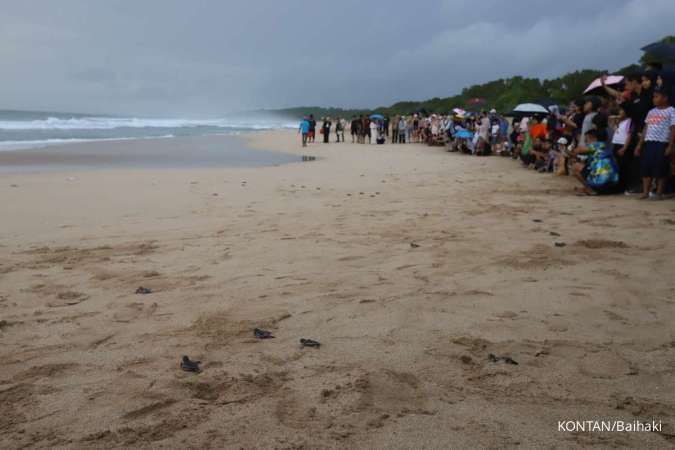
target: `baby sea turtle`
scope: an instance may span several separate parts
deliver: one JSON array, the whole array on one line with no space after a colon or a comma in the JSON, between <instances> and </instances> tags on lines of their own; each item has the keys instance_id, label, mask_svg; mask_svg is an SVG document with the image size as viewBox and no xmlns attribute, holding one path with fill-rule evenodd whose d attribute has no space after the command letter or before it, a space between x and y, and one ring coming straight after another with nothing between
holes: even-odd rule
<instances>
[{"instance_id":1,"label":"baby sea turtle","mask_svg":"<svg viewBox=\"0 0 675 450\"><path fill-rule=\"evenodd\" d=\"M197 373L201 372L199 365L202 361L194 361L190 360L188 356L183 356L181 361L180 366L183 371L189 372L193 372Z\"/></svg>"},{"instance_id":2,"label":"baby sea turtle","mask_svg":"<svg viewBox=\"0 0 675 450\"><path fill-rule=\"evenodd\" d=\"M255 328L254 331L254 336L259 339L266 339L275 338L271 332L263 329Z\"/></svg>"},{"instance_id":3,"label":"baby sea turtle","mask_svg":"<svg viewBox=\"0 0 675 450\"><path fill-rule=\"evenodd\" d=\"M301 338L300 341L302 347L309 347L318 348L322 345L317 341L310 339Z\"/></svg>"}]
</instances>

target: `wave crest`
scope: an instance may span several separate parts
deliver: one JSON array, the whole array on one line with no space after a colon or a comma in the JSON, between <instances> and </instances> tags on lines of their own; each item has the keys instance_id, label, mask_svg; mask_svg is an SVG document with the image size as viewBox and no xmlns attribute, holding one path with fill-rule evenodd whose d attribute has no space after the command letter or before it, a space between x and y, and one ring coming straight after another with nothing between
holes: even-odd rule
<instances>
[{"instance_id":1,"label":"wave crest","mask_svg":"<svg viewBox=\"0 0 675 450\"><path fill-rule=\"evenodd\" d=\"M228 129L245 129L258 130L280 128L293 128L297 125L282 120L278 121L270 120L257 121L253 120L213 119L200 120L196 119L160 119L126 118L94 117L70 118L49 117L45 119L25 121L0 121L0 130L108 130L122 128L193 128L204 127Z\"/></svg>"}]
</instances>

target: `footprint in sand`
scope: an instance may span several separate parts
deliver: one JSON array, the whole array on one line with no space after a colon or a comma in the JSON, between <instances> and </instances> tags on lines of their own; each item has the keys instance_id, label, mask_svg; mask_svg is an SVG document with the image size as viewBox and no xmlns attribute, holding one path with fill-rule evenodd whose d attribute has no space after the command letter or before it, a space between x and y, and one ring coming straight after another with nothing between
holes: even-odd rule
<instances>
[{"instance_id":1,"label":"footprint in sand","mask_svg":"<svg viewBox=\"0 0 675 450\"><path fill-rule=\"evenodd\" d=\"M70 291L67 291L56 294L56 299L47 303L47 307L64 307L76 305L83 302L89 298L89 296L85 294L80 292Z\"/></svg>"},{"instance_id":2,"label":"footprint in sand","mask_svg":"<svg viewBox=\"0 0 675 450\"><path fill-rule=\"evenodd\" d=\"M510 311L504 311L504 312L497 314L496 317L503 319L514 319L519 316L518 315L516 312Z\"/></svg>"},{"instance_id":3,"label":"footprint in sand","mask_svg":"<svg viewBox=\"0 0 675 450\"><path fill-rule=\"evenodd\" d=\"M595 353L587 354L578 365L581 373L594 378L615 378L621 375L627 375L632 371L629 363L619 355L610 351L603 351Z\"/></svg>"},{"instance_id":4,"label":"footprint in sand","mask_svg":"<svg viewBox=\"0 0 675 450\"><path fill-rule=\"evenodd\" d=\"M158 307L157 303L153 303L146 307L147 306L143 303L136 302L125 305L124 310L113 313L113 320L116 322L127 323L135 320L141 317L151 317L156 311Z\"/></svg>"},{"instance_id":5,"label":"footprint in sand","mask_svg":"<svg viewBox=\"0 0 675 450\"><path fill-rule=\"evenodd\" d=\"M618 248L626 249L630 247L623 241L617 241L601 239L590 239L584 240L577 241L576 245L590 249Z\"/></svg>"},{"instance_id":6,"label":"footprint in sand","mask_svg":"<svg viewBox=\"0 0 675 450\"><path fill-rule=\"evenodd\" d=\"M561 321L553 321L555 322L550 322L548 325L548 330L552 332L559 333L563 333L568 331L568 327L567 324Z\"/></svg>"}]
</instances>

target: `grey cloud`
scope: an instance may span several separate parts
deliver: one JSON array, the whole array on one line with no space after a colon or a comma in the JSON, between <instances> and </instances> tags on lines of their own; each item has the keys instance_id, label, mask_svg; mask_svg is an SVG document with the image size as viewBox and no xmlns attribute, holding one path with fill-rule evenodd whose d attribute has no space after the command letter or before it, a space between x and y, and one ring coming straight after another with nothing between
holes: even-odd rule
<instances>
[{"instance_id":1,"label":"grey cloud","mask_svg":"<svg viewBox=\"0 0 675 450\"><path fill-rule=\"evenodd\" d=\"M640 47L672 31L675 15L672 0L619 0L515 1L487 0L472 2L450 0L367 2L352 0L332 2L256 0L250 1L109 0L104 2L61 0L57 2L0 0L0 56L4 65L0 77L0 108L41 109L177 116L218 114L237 109L315 104L346 106L378 106L401 100L453 95L469 84L515 75L552 77L569 70L588 67L614 69L638 60Z\"/></svg>"}]
</instances>

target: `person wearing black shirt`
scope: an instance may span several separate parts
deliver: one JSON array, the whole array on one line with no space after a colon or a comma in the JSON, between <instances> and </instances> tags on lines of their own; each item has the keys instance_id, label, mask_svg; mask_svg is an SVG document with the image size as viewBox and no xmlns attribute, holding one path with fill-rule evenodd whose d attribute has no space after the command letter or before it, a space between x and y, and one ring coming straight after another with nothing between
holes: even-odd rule
<instances>
[{"instance_id":1,"label":"person wearing black shirt","mask_svg":"<svg viewBox=\"0 0 675 450\"><path fill-rule=\"evenodd\" d=\"M332 124L330 120L330 118L325 118L322 125L323 142L325 143L329 143L329 139L331 126Z\"/></svg>"},{"instance_id":2,"label":"person wearing black shirt","mask_svg":"<svg viewBox=\"0 0 675 450\"><path fill-rule=\"evenodd\" d=\"M565 124L565 135L569 142L575 141L578 142L580 133L583 125L584 116L583 109L584 102L580 99L575 101L570 109L571 111L565 116L560 116L561 121Z\"/></svg>"},{"instance_id":3,"label":"person wearing black shirt","mask_svg":"<svg viewBox=\"0 0 675 450\"><path fill-rule=\"evenodd\" d=\"M616 154L620 162L621 183L626 189L625 194L634 194L641 193L642 188L640 174L640 159L634 156L634 151L644 127L645 118L652 107L652 92L653 84L651 76L641 73L630 73L625 78L625 88L628 93L628 98L622 93L604 85L604 76L602 80L604 89L617 100L621 103L631 121L629 144L623 153Z\"/></svg>"},{"instance_id":4,"label":"person wearing black shirt","mask_svg":"<svg viewBox=\"0 0 675 450\"><path fill-rule=\"evenodd\" d=\"M631 119L631 144L626 151L628 168L626 174L627 193L639 193L643 190L641 188L640 169L640 161L638 157L634 157L634 151L637 144L644 129L645 120L648 113L653 108L651 82L644 82L636 76L626 78L632 78L632 94L629 100L628 115Z\"/></svg>"},{"instance_id":5,"label":"person wearing black shirt","mask_svg":"<svg viewBox=\"0 0 675 450\"><path fill-rule=\"evenodd\" d=\"M355 116L353 116L352 119L350 127L351 131L352 143L355 143L358 139L358 138L360 131L360 120Z\"/></svg>"}]
</instances>

